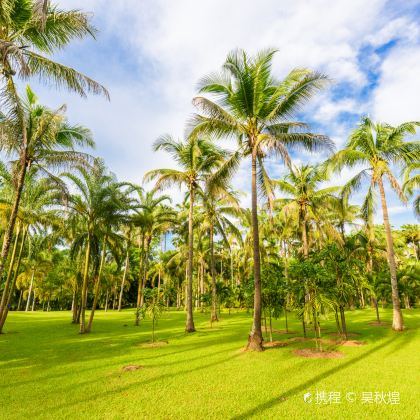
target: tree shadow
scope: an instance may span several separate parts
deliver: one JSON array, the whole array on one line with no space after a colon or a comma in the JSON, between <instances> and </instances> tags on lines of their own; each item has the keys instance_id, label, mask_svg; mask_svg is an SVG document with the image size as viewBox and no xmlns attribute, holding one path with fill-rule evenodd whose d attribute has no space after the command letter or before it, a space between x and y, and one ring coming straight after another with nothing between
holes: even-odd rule
<instances>
[{"instance_id":1,"label":"tree shadow","mask_svg":"<svg viewBox=\"0 0 420 420\"><path fill-rule=\"evenodd\" d=\"M392 337L384 343L383 343L362 354L361 355L341 364L322 373L317 375L301 384L290 389L276 397L269 400L241 414L232 417L233 420L246 419L256 414L261 415L263 411L264 411L282 403L283 401L299 392L305 391L310 387L320 381L360 361L373 354L377 351L390 344L395 339Z\"/></svg>"}]
</instances>

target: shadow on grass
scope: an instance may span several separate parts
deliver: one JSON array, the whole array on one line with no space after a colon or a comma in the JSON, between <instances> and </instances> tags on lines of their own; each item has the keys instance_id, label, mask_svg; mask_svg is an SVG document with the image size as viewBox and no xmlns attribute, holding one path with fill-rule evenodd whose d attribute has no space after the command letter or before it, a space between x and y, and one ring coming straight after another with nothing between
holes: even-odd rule
<instances>
[{"instance_id":1,"label":"shadow on grass","mask_svg":"<svg viewBox=\"0 0 420 420\"><path fill-rule=\"evenodd\" d=\"M310 387L320 381L360 361L373 354L377 351L390 344L394 340L394 336L384 343L377 346L359 356L352 359L313 377L303 383L292 388L276 397L271 399L266 402L255 407L241 414L237 415L231 418L237 420L242 419L246 419L256 414L261 415L263 411L267 410L283 402L283 401L299 392L305 391Z\"/></svg>"}]
</instances>

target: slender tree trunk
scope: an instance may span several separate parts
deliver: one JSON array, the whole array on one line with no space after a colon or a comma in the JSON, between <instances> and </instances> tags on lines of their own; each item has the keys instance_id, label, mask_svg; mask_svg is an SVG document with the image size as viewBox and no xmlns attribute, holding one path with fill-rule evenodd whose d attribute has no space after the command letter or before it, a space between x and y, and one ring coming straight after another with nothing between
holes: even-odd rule
<instances>
[{"instance_id":1,"label":"slender tree trunk","mask_svg":"<svg viewBox=\"0 0 420 420\"><path fill-rule=\"evenodd\" d=\"M26 133L26 127L23 127L23 140L25 152L24 153L20 160L20 168L17 181L17 185L13 204L7 227L4 236L3 240L3 244L0 256L0 279L2 279L4 270L8 256L12 239L21 197L25 179L27 169L26 156L26 146L27 142ZM6 284L3 293L6 291L6 295L7 297L8 284ZM2 299L3 302L3 296Z\"/></svg>"},{"instance_id":2,"label":"slender tree trunk","mask_svg":"<svg viewBox=\"0 0 420 420\"><path fill-rule=\"evenodd\" d=\"M127 251L126 255L125 266L122 280L119 298L118 309L119 313L121 311L122 301L123 294L126 277L128 269L129 259L129 255L128 248L127 246Z\"/></svg>"},{"instance_id":3,"label":"slender tree trunk","mask_svg":"<svg viewBox=\"0 0 420 420\"><path fill-rule=\"evenodd\" d=\"M209 237L210 245L210 267L212 283L212 292L211 315L211 322L218 321L217 310L217 300L216 277L215 272L214 249L214 225L212 220L210 226L210 233Z\"/></svg>"},{"instance_id":4,"label":"slender tree trunk","mask_svg":"<svg viewBox=\"0 0 420 420\"><path fill-rule=\"evenodd\" d=\"M143 276L144 254L144 233L140 233L139 246L139 252L140 256L139 261L139 273L138 288L137 299L136 316L135 325L139 327L140 315L140 307L142 303L142 292Z\"/></svg>"},{"instance_id":5,"label":"slender tree trunk","mask_svg":"<svg viewBox=\"0 0 420 420\"><path fill-rule=\"evenodd\" d=\"M102 252L99 270L94 292L94 298L91 311L89 320L86 332L90 332L91 330L93 321L98 299L99 297L100 287L102 272L105 260L106 250L106 238L105 236L104 242L104 246L102 250Z\"/></svg>"},{"instance_id":6,"label":"slender tree trunk","mask_svg":"<svg viewBox=\"0 0 420 420\"><path fill-rule=\"evenodd\" d=\"M35 308L36 297L36 293L34 289L33 295L32 306L31 311L34 312Z\"/></svg>"},{"instance_id":7,"label":"slender tree trunk","mask_svg":"<svg viewBox=\"0 0 420 420\"><path fill-rule=\"evenodd\" d=\"M2 296L0 304L0 319L2 319L7 305L7 301L9 294L9 290L14 288L9 286L11 286L11 282L14 264L20 233L20 227L21 226L17 225L15 239L10 260L9 265L6 281L4 287ZM0 331L1 333L1 326Z\"/></svg>"},{"instance_id":8,"label":"slender tree trunk","mask_svg":"<svg viewBox=\"0 0 420 420\"><path fill-rule=\"evenodd\" d=\"M90 235L88 235L86 248L85 257L84 273L82 289L81 298L81 303L80 328L79 333L83 335L86 331L85 326L86 318L85 314L87 301L87 296L88 282L89 272L90 250Z\"/></svg>"},{"instance_id":9,"label":"slender tree trunk","mask_svg":"<svg viewBox=\"0 0 420 420\"><path fill-rule=\"evenodd\" d=\"M192 303L193 295L193 244L193 220L194 198L194 194L195 192L192 186L190 186L190 197L188 223L188 272L187 295L187 307L186 326L185 331L189 333L195 331L193 316L193 301Z\"/></svg>"},{"instance_id":10,"label":"slender tree trunk","mask_svg":"<svg viewBox=\"0 0 420 420\"><path fill-rule=\"evenodd\" d=\"M104 311L107 312L108 308L109 293L109 289L107 288L106 292L105 303Z\"/></svg>"},{"instance_id":11,"label":"slender tree trunk","mask_svg":"<svg viewBox=\"0 0 420 420\"><path fill-rule=\"evenodd\" d=\"M143 274L142 287L140 303L141 307L144 303L144 292L148 278L149 261L150 251L150 247L152 238L151 235L146 237L146 245L144 258L143 265Z\"/></svg>"},{"instance_id":12,"label":"slender tree trunk","mask_svg":"<svg viewBox=\"0 0 420 420\"><path fill-rule=\"evenodd\" d=\"M1 317L0 324L0 335L1 333L6 320L13 295L20 266L21 261L22 257L25 240L26 240L27 230L28 229L24 228L24 232L21 241L16 267L13 274L13 278L8 296L8 298ZM21 290L18 307L19 309L23 290Z\"/></svg>"},{"instance_id":13,"label":"slender tree trunk","mask_svg":"<svg viewBox=\"0 0 420 420\"><path fill-rule=\"evenodd\" d=\"M390 271L392 293L393 313L393 318L392 329L396 331L402 331L404 327L402 314L400 306L400 302L398 288L396 266L393 242L385 194L382 177L380 177L377 182L379 187L382 207L384 224L385 228L387 248L388 259Z\"/></svg>"},{"instance_id":14,"label":"slender tree trunk","mask_svg":"<svg viewBox=\"0 0 420 420\"><path fill-rule=\"evenodd\" d=\"M348 339L348 335L346 323L345 316L344 307L340 306L340 310L341 320L342 330L344 334L346 340Z\"/></svg>"},{"instance_id":15,"label":"slender tree trunk","mask_svg":"<svg viewBox=\"0 0 420 420\"><path fill-rule=\"evenodd\" d=\"M253 240L254 284L254 306L253 323L251 331L249 335L247 349L255 351L263 351L263 345L262 347L263 340L261 326L262 303L261 298L261 274L260 261L259 238L258 213L257 204L257 185L256 181L257 175L257 157L256 155L257 151L255 147L252 153L252 230Z\"/></svg>"},{"instance_id":16,"label":"slender tree trunk","mask_svg":"<svg viewBox=\"0 0 420 420\"><path fill-rule=\"evenodd\" d=\"M17 311L20 311L21 310L21 306L23 294L23 289L21 289L20 292L17 308Z\"/></svg>"},{"instance_id":17,"label":"slender tree trunk","mask_svg":"<svg viewBox=\"0 0 420 420\"><path fill-rule=\"evenodd\" d=\"M29 310L30 303L32 291L33 284L35 271L33 268L32 273L31 280L29 289L27 301L26 306L25 312L28 312Z\"/></svg>"}]
</instances>

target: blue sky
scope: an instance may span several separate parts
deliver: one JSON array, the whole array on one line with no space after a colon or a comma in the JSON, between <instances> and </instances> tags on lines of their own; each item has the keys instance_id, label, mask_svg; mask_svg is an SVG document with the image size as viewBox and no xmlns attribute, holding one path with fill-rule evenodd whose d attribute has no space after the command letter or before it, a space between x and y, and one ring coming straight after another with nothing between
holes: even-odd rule
<instances>
[{"instance_id":1,"label":"blue sky","mask_svg":"<svg viewBox=\"0 0 420 420\"><path fill-rule=\"evenodd\" d=\"M104 157L109 167L120 178L140 183L145 171L159 167L170 167L174 165L164 154L151 152L151 144L161 134L168 133L182 137L186 120L193 111L191 101L199 77L219 68L228 52L238 46L252 53L267 46L279 49L272 69L279 79L294 67L306 67L326 73L333 81L330 87L312 100L299 118L310 123L314 130L329 135L340 148L362 114L368 114L374 119L394 124L410 120L420 120L420 1L346 0L331 1L239 0L121 0L112 2L101 0L59 0L58 4L64 8L79 8L93 13L93 21L99 30L97 40L79 40L55 58L82 71L104 84L110 91L111 101L96 97L85 99L32 82L42 102L51 106L68 105L68 114L72 122L82 123L92 129L97 143L97 154ZM396 226L416 221L410 206L404 207L390 191L389 200L391 222ZM234 184L246 192L249 188L249 170L246 161L235 177ZM295 157L296 162L318 162L324 156L303 154ZM284 172L281 162L273 161L270 166L272 175L277 176ZM349 179L354 172L345 171L333 181L340 184ZM377 222L381 220L381 211L377 212ZM360 194L353 197L356 202L361 198Z\"/></svg>"}]
</instances>

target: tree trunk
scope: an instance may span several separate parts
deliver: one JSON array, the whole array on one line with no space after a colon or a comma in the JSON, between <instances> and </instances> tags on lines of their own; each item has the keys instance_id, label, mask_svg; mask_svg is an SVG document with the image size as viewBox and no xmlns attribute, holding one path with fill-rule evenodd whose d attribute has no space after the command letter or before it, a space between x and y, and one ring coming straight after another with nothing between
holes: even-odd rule
<instances>
[{"instance_id":1,"label":"tree trunk","mask_svg":"<svg viewBox=\"0 0 420 420\"><path fill-rule=\"evenodd\" d=\"M190 186L190 197L188 223L188 271L187 294L187 307L186 326L185 331L189 333L195 331L193 316L193 304L192 300L193 296L193 235L193 219L194 197L194 191L193 186Z\"/></svg>"},{"instance_id":2,"label":"tree trunk","mask_svg":"<svg viewBox=\"0 0 420 420\"><path fill-rule=\"evenodd\" d=\"M122 301L123 294L126 277L128 269L129 259L129 255L128 248L127 246L127 251L126 255L125 266L122 280L119 298L118 309L119 313L121 311Z\"/></svg>"},{"instance_id":3,"label":"tree trunk","mask_svg":"<svg viewBox=\"0 0 420 420\"><path fill-rule=\"evenodd\" d=\"M345 316L344 307L340 306L340 312L341 320L342 330L346 340L348 339L348 335L346 323Z\"/></svg>"},{"instance_id":4,"label":"tree trunk","mask_svg":"<svg viewBox=\"0 0 420 420\"><path fill-rule=\"evenodd\" d=\"M33 268L32 273L31 280L29 289L27 301L26 306L25 312L28 312L29 310L30 303L32 291L33 284L35 271Z\"/></svg>"},{"instance_id":5,"label":"tree trunk","mask_svg":"<svg viewBox=\"0 0 420 420\"><path fill-rule=\"evenodd\" d=\"M23 289L21 289L20 292L18 303L17 307L17 311L20 311L21 305L23 294Z\"/></svg>"},{"instance_id":6,"label":"tree trunk","mask_svg":"<svg viewBox=\"0 0 420 420\"><path fill-rule=\"evenodd\" d=\"M11 243L12 239L18 211L23 188L27 169L26 154L26 146L27 142L26 133L26 126L23 129L23 147L25 148L25 152L20 160L20 170L18 175L16 191L14 200L11 212L4 236L2 250L0 256L0 279L2 279L5 266L9 253ZM7 283L4 290L3 294L6 298L9 286ZM1 312L3 309L1 307ZM3 302L3 296L2 299Z\"/></svg>"},{"instance_id":7,"label":"tree trunk","mask_svg":"<svg viewBox=\"0 0 420 420\"><path fill-rule=\"evenodd\" d=\"M142 292L143 276L144 254L144 233L140 233L139 244L139 269L138 290L137 297L136 316L135 325L139 327L139 324L140 308L142 300Z\"/></svg>"},{"instance_id":8,"label":"tree trunk","mask_svg":"<svg viewBox=\"0 0 420 420\"><path fill-rule=\"evenodd\" d=\"M81 299L80 329L78 333L83 334L86 332L85 327L85 321L86 323L85 315L87 299L88 279L89 271L90 249L90 235L88 235L86 248L85 257L84 275L82 288Z\"/></svg>"},{"instance_id":9,"label":"tree trunk","mask_svg":"<svg viewBox=\"0 0 420 420\"><path fill-rule=\"evenodd\" d=\"M104 240L104 245L101 258L99 270L94 292L94 298L91 311L89 320L86 332L90 332L91 330L93 321L98 299L99 297L101 278L103 268L106 254L106 236Z\"/></svg>"},{"instance_id":10,"label":"tree trunk","mask_svg":"<svg viewBox=\"0 0 420 420\"><path fill-rule=\"evenodd\" d=\"M396 267L394 248L386 200L382 177L377 180L379 187L382 207L384 224L385 228L388 259L390 271L392 293L393 313L393 318L392 329L396 331L402 331L404 327L402 314L400 306L400 302L398 289Z\"/></svg>"},{"instance_id":11,"label":"tree trunk","mask_svg":"<svg viewBox=\"0 0 420 420\"><path fill-rule=\"evenodd\" d=\"M32 304L32 306L31 311L34 312L35 308L36 294L34 289L33 297Z\"/></svg>"},{"instance_id":12,"label":"tree trunk","mask_svg":"<svg viewBox=\"0 0 420 420\"><path fill-rule=\"evenodd\" d=\"M107 312L108 308L109 293L109 289L107 288L106 292L105 303L104 311Z\"/></svg>"},{"instance_id":13,"label":"tree trunk","mask_svg":"<svg viewBox=\"0 0 420 420\"><path fill-rule=\"evenodd\" d=\"M256 155L257 151L255 148L252 153L252 233L253 237L254 287L254 304L253 323L251 331L249 335L247 349L255 351L263 351L263 345L262 347L263 340L261 326L261 314L262 310L261 291L261 274L260 261L259 238L258 216L257 201L257 185L256 181L257 173L257 157Z\"/></svg>"},{"instance_id":14,"label":"tree trunk","mask_svg":"<svg viewBox=\"0 0 420 420\"><path fill-rule=\"evenodd\" d=\"M212 291L211 314L211 322L218 321L217 310L217 300L216 277L215 272L214 249L214 225L212 220L210 226L210 233L209 237L210 245L210 267L212 283Z\"/></svg>"},{"instance_id":15,"label":"tree trunk","mask_svg":"<svg viewBox=\"0 0 420 420\"><path fill-rule=\"evenodd\" d=\"M15 258L20 234L20 227L18 224L16 231L15 239L13 247L12 253L9 264L9 267L0 304L0 319L4 318L3 317L3 313L7 311L6 310L7 302L9 294L9 290L14 288L10 287ZM1 325L0 327L0 333L1 331Z\"/></svg>"},{"instance_id":16,"label":"tree trunk","mask_svg":"<svg viewBox=\"0 0 420 420\"><path fill-rule=\"evenodd\" d=\"M8 296L8 298L1 317L0 324L0 335L1 333L6 320L13 295L19 270L22 257L25 240L26 240L27 230L28 229L24 228L24 232L21 241L16 267L13 274L13 278ZM23 291L21 290L18 306L19 309Z\"/></svg>"}]
</instances>

